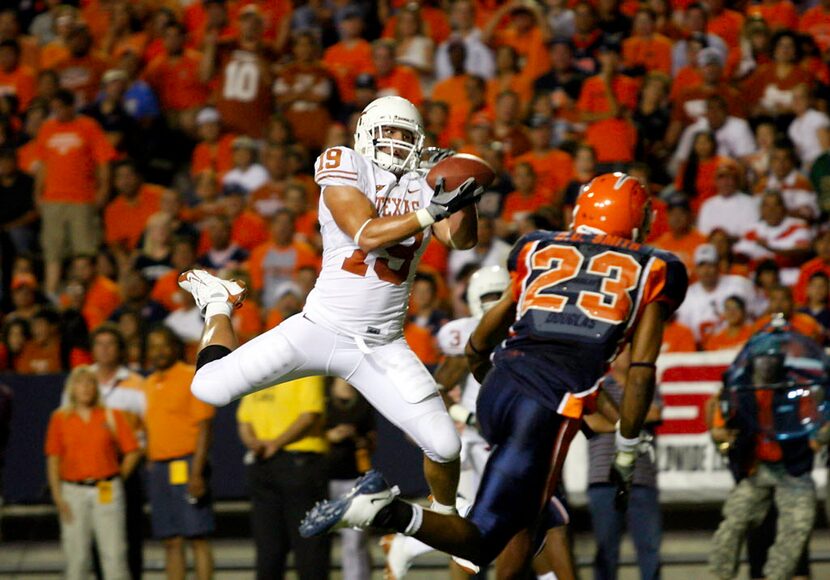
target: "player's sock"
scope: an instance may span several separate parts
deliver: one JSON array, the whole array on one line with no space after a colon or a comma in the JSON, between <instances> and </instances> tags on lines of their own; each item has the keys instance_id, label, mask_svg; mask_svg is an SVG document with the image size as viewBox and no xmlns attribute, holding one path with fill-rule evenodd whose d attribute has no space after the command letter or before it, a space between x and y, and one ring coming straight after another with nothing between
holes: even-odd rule
<instances>
[{"instance_id":1,"label":"player's sock","mask_svg":"<svg viewBox=\"0 0 830 580\"><path fill-rule=\"evenodd\" d=\"M423 509L420 505L411 504L397 499L380 510L372 522L372 527L376 527L382 529L390 529L408 535L412 535L419 530L423 519Z\"/></svg>"},{"instance_id":2,"label":"player's sock","mask_svg":"<svg viewBox=\"0 0 830 580\"><path fill-rule=\"evenodd\" d=\"M433 497L431 506L430 507L431 510L444 515L457 515L457 510L455 505L446 505L439 502Z\"/></svg>"},{"instance_id":3,"label":"player's sock","mask_svg":"<svg viewBox=\"0 0 830 580\"><path fill-rule=\"evenodd\" d=\"M557 580L557 578L554 572L548 572L548 573L537 575L537 580Z\"/></svg>"},{"instance_id":4,"label":"player's sock","mask_svg":"<svg viewBox=\"0 0 830 580\"><path fill-rule=\"evenodd\" d=\"M232 352L230 348L220 345L209 345L201 349L197 355L196 368L197 370L208 363L222 358Z\"/></svg>"},{"instance_id":5,"label":"player's sock","mask_svg":"<svg viewBox=\"0 0 830 580\"><path fill-rule=\"evenodd\" d=\"M230 302L224 301L220 302L212 302L207 304L205 310L205 318L206 320L215 315L224 315L230 318L234 306Z\"/></svg>"}]
</instances>

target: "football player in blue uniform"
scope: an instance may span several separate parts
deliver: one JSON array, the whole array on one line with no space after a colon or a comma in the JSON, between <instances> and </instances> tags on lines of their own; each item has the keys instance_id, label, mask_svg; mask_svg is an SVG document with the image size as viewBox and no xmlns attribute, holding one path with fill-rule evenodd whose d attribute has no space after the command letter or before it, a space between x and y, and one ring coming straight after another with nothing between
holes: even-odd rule
<instances>
[{"instance_id":1,"label":"football player in blue uniform","mask_svg":"<svg viewBox=\"0 0 830 580\"><path fill-rule=\"evenodd\" d=\"M571 439L580 428L583 413L598 411L618 421L612 477L618 484L620 500L625 499L641 442L641 429L655 390L655 362L660 351L664 323L684 299L688 281L684 265L673 255L641 244L648 232L653 213L647 192L637 180L619 172L596 177L580 193L569 232L536 231L518 240L507 261L512 283L497 304L485 314L467 343L466 352L473 375L483 383L478 400L478 419L481 431L493 448L471 512L466 518L439 514L399 499L397 487L390 487L378 472L369 472L348 495L316 505L301 524L301 534L314 535L345 526L388 529L410 534L435 548L484 566L504 552L499 567L500 578L517 577L540 546L551 519L550 504ZM630 341L632 359L622 400L618 410L598 386L611 360Z\"/></svg>"}]
</instances>

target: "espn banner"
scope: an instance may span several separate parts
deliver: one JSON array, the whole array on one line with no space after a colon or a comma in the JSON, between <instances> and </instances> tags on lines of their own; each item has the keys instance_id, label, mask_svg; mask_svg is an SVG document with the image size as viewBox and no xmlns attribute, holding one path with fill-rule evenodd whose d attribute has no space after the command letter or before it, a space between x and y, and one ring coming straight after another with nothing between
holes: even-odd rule
<instances>
[{"instance_id":1,"label":"espn banner","mask_svg":"<svg viewBox=\"0 0 830 580\"><path fill-rule=\"evenodd\" d=\"M657 430L656 459L658 466L658 483L662 503L722 501L735 483L722 457L712 442L705 423L705 403L712 396L718 393L722 385L721 375L736 356L738 351L717 351L708 353L676 353L661 355L658 360L657 377L658 389L663 401L662 423ZM574 440L565 465L564 475L569 501L576 505L584 504L587 484L588 447L586 438L580 433ZM825 451L816 460L813 476L821 492L826 481Z\"/></svg>"}]
</instances>

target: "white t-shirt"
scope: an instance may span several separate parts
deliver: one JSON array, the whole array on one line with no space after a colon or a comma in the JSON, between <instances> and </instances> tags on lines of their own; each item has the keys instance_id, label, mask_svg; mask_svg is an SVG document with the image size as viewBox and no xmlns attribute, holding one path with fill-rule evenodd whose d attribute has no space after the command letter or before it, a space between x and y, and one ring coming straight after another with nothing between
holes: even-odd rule
<instances>
[{"instance_id":1,"label":"white t-shirt","mask_svg":"<svg viewBox=\"0 0 830 580\"><path fill-rule=\"evenodd\" d=\"M461 40L465 46L466 54L464 68L467 74L480 76L487 80L495 76L495 60L493 52L481 39L481 31L476 28L463 35L457 32L452 34L449 39L438 46L435 56L435 64L436 80L440 81L449 77L453 76L454 72L449 59L449 47L451 43Z\"/></svg>"},{"instance_id":2,"label":"white t-shirt","mask_svg":"<svg viewBox=\"0 0 830 580\"><path fill-rule=\"evenodd\" d=\"M759 220L759 199L741 192L736 192L729 196L716 195L703 202L698 215L697 228L703 235L708 236L714 229L721 229L734 238L740 237L745 231Z\"/></svg>"},{"instance_id":3,"label":"white t-shirt","mask_svg":"<svg viewBox=\"0 0 830 580\"><path fill-rule=\"evenodd\" d=\"M830 127L830 118L827 114L810 108L804 115L795 118L791 123L788 129L788 135L796 147L796 151L802 163L802 168L808 170L822 152L822 148L818 138L818 132L820 128Z\"/></svg>"},{"instance_id":4,"label":"white t-shirt","mask_svg":"<svg viewBox=\"0 0 830 580\"><path fill-rule=\"evenodd\" d=\"M717 155L739 159L754 153L757 149L753 133L750 126L746 120L733 116L729 116L723 126L714 132L717 145ZM675 175L683 162L687 160L692 150L694 139L697 133L710 130L709 121L705 117L699 119L684 130L679 141L676 151L670 163L670 169Z\"/></svg>"},{"instance_id":5,"label":"white t-shirt","mask_svg":"<svg viewBox=\"0 0 830 580\"><path fill-rule=\"evenodd\" d=\"M412 280L431 233L430 228L392 247L373 251L366 255L353 240L338 227L325 201L324 193L327 186L351 186L363 192L381 216L402 215L427 206L434 193L422 175L414 171L397 178L394 174L375 165L368 159L345 147L336 147L324 151L315 163L315 180L322 190L318 213L323 244L323 266L314 288L308 296L304 312L310 320L337 332L377 342L387 342L402 336Z\"/></svg>"},{"instance_id":6,"label":"white t-shirt","mask_svg":"<svg viewBox=\"0 0 830 580\"><path fill-rule=\"evenodd\" d=\"M677 320L692 330L698 342L702 342L703 338L714 330L720 322L724 304L727 298L736 295L742 298L748 306L754 294L754 287L750 280L741 276L731 275L720 275L717 286L710 292L705 289L699 281L689 287L684 301L677 312Z\"/></svg>"},{"instance_id":7,"label":"white t-shirt","mask_svg":"<svg viewBox=\"0 0 830 580\"><path fill-rule=\"evenodd\" d=\"M127 386L120 386L126 379L133 378L141 381L141 376L124 366L120 366L110 380L106 383L99 381L99 392L102 404L106 407L132 413L139 417L145 417L147 405L145 393L140 389ZM61 404L65 405L69 403L68 398L64 394ZM97 374L97 365L93 363L89 368Z\"/></svg>"},{"instance_id":8,"label":"white t-shirt","mask_svg":"<svg viewBox=\"0 0 830 580\"><path fill-rule=\"evenodd\" d=\"M760 245L758 241L764 241L773 250L790 250L800 248L809 248L813 236L811 230L803 220L791 217L785 217L779 225L772 226L762 220L752 225L735 245L733 251L756 261L768 258L775 258L775 253ZM782 267L780 271L780 279L783 284L790 286L797 282L799 274L799 266Z\"/></svg>"},{"instance_id":9,"label":"white t-shirt","mask_svg":"<svg viewBox=\"0 0 830 580\"><path fill-rule=\"evenodd\" d=\"M256 163L243 170L236 168L229 171L223 176L222 181L223 186L236 185L242 187L245 191L249 193L257 189L269 181L269 175L266 169L261 165Z\"/></svg>"},{"instance_id":10,"label":"white t-shirt","mask_svg":"<svg viewBox=\"0 0 830 580\"><path fill-rule=\"evenodd\" d=\"M783 180L779 180L775 175L770 172L767 177L765 189L780 192L787 210L791 212L807 210L813 219L818 217L820 213L818 205L817 194L811 189L803 189L807 185L797 170L793 169Z\"/></svg>"}]
</instances>

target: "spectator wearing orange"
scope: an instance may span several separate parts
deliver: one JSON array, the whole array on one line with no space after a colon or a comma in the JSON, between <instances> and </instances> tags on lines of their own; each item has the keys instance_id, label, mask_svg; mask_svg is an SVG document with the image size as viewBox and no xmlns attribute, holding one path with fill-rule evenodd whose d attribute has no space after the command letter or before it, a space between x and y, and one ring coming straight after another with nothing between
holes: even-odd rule
<instances>
[{"instance_id":1,"label":"spectator wearing orange","mask_svg":"<svg viewBox=\"0 0 830 580\"><path fill-rule=\"evenodd\" d=\"M211 107L206 107L199 112L196 117L196 125L199 138L199 142L194 149L191 160L191 175L196 176L205 171L211 171L221 178L226 173L233 168L232 153L232 144L236 136L231 133L223 133L221 118L217 110Z\"/></svg>"},{"instance_id":2,"label":"spectator wearing orange","mask_svg":"<svg viewBox=\"0 0 830 580\"><path fill-rule=\"evenodd\" d=\"M109 193L109 162L114 158L114 151L98 124L90 118L76 115L74 94L66 90L60 90L51 101L53 118L44 122L38 134L36 147L39 164L36 175L35 198L42 215L41 241L45 262L45 291L56 295L61 274L61 261L66 254L73 255L96 252L99 238L97 209L105 204Z\"/></svg>"},{"instance_id":3,"label":"spectator wearing orange","mask_svg":"<svg viewBox=\"0 0 830 580\"><path fill-rule=\"evenodd\" d=\"M493 133L495 140L501 142L504 149L508 167L514 158L530 150L531 145L521 121L523 116L521 102L518 95L511 91L505 91L497 97L493 122Z\"/></svg>"},{"instance_id":4,"label":"spectator wearing orange","mask_svg":"<svg viewBox=\"0 0 830 580\"><path fill-rule=\"evenodd\" d=\"M495 11L483 29L482 40L493 47L497 47L505 45L513 47L519 57L521 70L523 70L528 79L536 79L549 69L550 65L546 44L550 37L548 23L537 4L520 0L511 0ZM505 18L509 19L507 25L502 25Z\"/></svg>"},{"instance_id":5,"label":"spectator wearing orange","mask_svg":"<svg viewBox=\"0 0 830 580\"><path fill-rule=\"evenodd\" d=\"M52 414L46 436L47 473L51 494L60 518L62 543L66 562L66 579L79 580L87 576L90 562L90 544L94 535L99 552L104 578L116 580L126 580L129 576L126 563L125 504L122 480L133 472L141 455L135 435L121 411L105 408L99 394L98 383L94 371L84 366L75 369L67 379L65 390L66 405Z\"/></svg>"},{"instance_id":6,"label":"spectator wearing orange","mask_svg":"<svg viewBox=\"0 0 830 580\"><path fill-rule=\"evenodd\" d=\"M6 315L6 320L13 320L17 319L30 320L39 311L41 306L37 301L38 282L34 275L27 273L18 273L13 276L10 285L11 300L13 309Z\"/></svg>"},{"instance_id":7,"label":"spectator wearing orange","mask_svg":"<svg viewBox=\"0 0 830 580\"><path fill-rule=\"evenodd\" d=\"M574 176L566 187L563 199L563 219L565 223L571 223L572 211L582 187L598 175L596 153L590 145L582 144L575 149L573 166L574 170Z\"/></svg>"},{"instance_id":8,"label":"spectator wearing orange","mask_svg":"<svg viewBox=\"0 0 830 580\"><path fill-rule=\"evenodd\" d=\"M650 8L642 7L637 10L633 20L632 35L624 40L622 44L623 65L630 70L639 69L646 72L658 71L670 76L672 67L672 60L671 56L672 44L669 39L655 31L655 14Z\"/></svg>"},{"instance_id":9,"label":"spectator wearing orange","mask_svg":"<svg viewBox=\"0 0 830 580\"><path fill-rule=\"evenodd\" d=\"M769 172L758 180L754 189L754 193L759 196L769 191L779 192L783 198L788 214L811 222L816 220L819 215L818 199L810 181L798 171L798 161L794 146L786 139L779 139L774 142L770 155Z\"/></svg>"},{"instance_id":10,"label":"spectator wearing orange","mask_svg":"<svg viewBox=\"0 0 830 580\"><path fill-rule=\"evenodd\" d=\"M527 72L522 70L519 66L518 55L514 47L507 45L502 45L496 49L496 75L487 82L487 101L490 108L495 108L496 102L499 95L506 91L511 91L517 94L524 110L529 106L532 95L532 83L534 79L527 76Z\"/></svg>"},{"instance_id":11,"label":"spectator wearing orange","mask_svg":"<svg viewBox=\"0 0 830 580\"><path fill-rule=\"evenodd\" d=\"M513 159L513 164L528 163L534 168L539 186L548 192L552 201L556 203L561 199L565 188L573 177L573 160L569 154L561 150L552 148L550 144L552 140L552 125L550 119L535 114L530 120L528 134L532 146L531 150Z\"/></svg>"},{"instance_id":12,"label":"spectator wearing orange","mask_svg":"<svg viewBox=\"0 0 830 580\"><path fill-rule=\"evenodd\" d=\"M274 292L274 297L275 301L272 307L267 311L265 327L270 329L278 325L283 321L296 314L302 310L305 299L307 295L301 287L295 281L287 281L278 285Z\"/></svg>"},{"instance_id":13,"label":"spectator wearing orange","mask_svg":"<svg viewBox=\"0 0 830 580\"><path fill-rule=\"evenodd\" d=\"M423 101L423 95L419 77L412 69L406 66L397 64L395 58L395 45L393 41L381 39L376 41L372 44L372 63L373 67L371 71L377 81L378 96L396 95L407 99L417 106L421 105Z\"/></svg>"},{"instance_id":14,"label":"spectator wearing orange","mask_svg":"<svg viewBox=\"0 0 830 580\"><path fill-rule=\"evenodd\" d=\"M483 115L475 115L467 122L466 133L466 138L462 146L458 148L458 152L475 155L484 159L486 154L493 142L492 128L493 126L492 121Z\"/></svg>"},{"instance_id":15,"label":"spectator wearing orange","mask_svg":"<svg viewBox=\"0 0 830 580\"><path fill-rule=\"evenodd\" d=\"M821 271L830 277L830 229L825 228L821 230L815 239L813 247L816 257L806 262L800 267L799 274L797 281L793 288L793 293L796 303L800 305L806 304L807 300L807 287L812 276Z\"/></svg>"},{"instance_id":16,"label":"spectator wearing orange","mask_svg":"<svg viewBox=\"0 0 830 580\"><path fill-rule=\"evenodd\" d=\"M231 187L225 189L225 196L223 200L225 213L231 222L231 240L249 252L268 239L268 227L266 221L253 211L246 207L245 191L238 187Z\"/></svg>"},{"instance_id":17,"label":"spectator wearing orange","mask_svg":"<svg viewBox=\"0 0 830 580\"><path fill-rule=\"evenodd\" d=\"M830 301L830 277L825 273L820 271L814 273L810 278L807 287L807 300L805 305L798 311L813 317L825 330L825 343L827 339L827 330L830 329L830 307L828 307L828 301Z\"/></svg>"},{"instance_id":18,"label":"spectator wearing orange","mask_svg":"<svg viewBox=\"0 0 830 580\"><path fill-rule=\"evenodd\" d=\"M666 324L664 328L661 346L661 353L684 352L695 352L697 348L693 331L678 321L674 315Z\"/></svg>"},{"instance_id":19,"label":"spectator wearing orange","mask_svg":"<svg viewBox=\"0 0 830 580\"><path fill-rule=\"evenodd\" d=\"M261 162L268 174L268 180L258 188L252 191L248 197L248 203L251 209L264 219L270 218L283 204L283 197L285 189L289 182L288 176L287 147L282 145L269 144L262 150Z\"/></svg>"},{"instance_id":20,"label":"spectator wearing orange","mask_svg":"<svg viewBox=\"0 0 830 580\"><path fill-rule=\"evenodd\" d=\"M673 253L684 263L691 277L694 273L694 256L696 248L706 242L706 238L694 228L694 218L688 198L681 193L676 193L667 200L668 213L667 217L669 230L660 236L652 242L654 246Z\"/></svg>"},{"instance_id":21,"label":"spectator wearing orange","mask_svg":"<svg viewBox=\"0 0 830 580\"><path fill-rule=\"evenodd\" d=\"M407 3L416 6L420 11L421 17L425 24L425 30L436 45L445 41L449 37L451 30L445 11L442 8L426 5L419 0L415 0ZM385 22L382 33L382 38L387 39L391 39L395 37L399 17L397 13L390 16L380 15L381 22ZM398 5L398 10L403 9L405 3L401 2Z\"/></svg>"},{"instance_id":22,"label":"spectator wearing orange","mask_svg":"<svg viewBox=\"0 0 830 580\"><path fill-rule=\"evenodd\" d=\"M691 152L688 159L681 165L675 180L675 188L687 196L691 201L693 209L698 210L704 201L717 193L715 178L716 170L726 159L716 154L717 145L714 135L711 131L700 131L695 135Z\"/></svg>"},{"instance_id":23,"label":"spectator wearing orange","mask_svg":"<svg viewBox=\"0 0 830 580\"><path fill-rule=\"evenodd\" d=\"M823 51L830 47L830 0L821 0L818 4L804 11L799 20L797 28L799 32L810 35L821 49Z\"/></svg>"},{"instance_id":24,"label":"spectator wearing orange","mask_svg":"<svg viewBox=\"0 0 830 580\"><path fill-rule=\"evenodd\" d=\"M792 105L794 88L800 84L813 85L813 78L810 71L801 66L803 55L796 34L790 31L784 30L775 34L771 40L772 63L759 65L743 84L742 92L747 98L748 104L753 115L769 114L774 116L793 112Z\"/></svg>"},{"instance_id":25,"label":"spectator wearing orange","mask_svg":"<svg viewBox=\"0 0 830 580\"><path fill-rule=\"evenodd\" d=\"M466 46L459 40L448 41L446 52L451 74L436 82L432 89L431 101L444 103L449 109L450 123L455 125L456 129L465 122L470 113L471 105L467 95L466 84L471 75L467 73L465 66L466 60Z\"/></svg>"},{"instance_id":26,"label":"spectator wearing orange","mask_svg":"<svg viewBox=\"0 0 830 580\"><path fill-rule=\"evenodd\" d=\"M295 34L291 44L292 58L289 63L281 67L273 88L277 108L290 124L295 138L298 142L310 149L320 149L325 139L325 134L332 120L329 109L334 97L335 83L320 59L320 46L314 34L309 31L302 31Z\"/></svg>"},{"instance_id":27,"label":"spectator wearing orange","mask_svg":"<svg viewBox=\"0 0 830 580\"><path fill-rule=\"evenodd\" d=\"M68 56L55 64L54 68L58 73L62 87L71 91L75 94L79 108L94 102L100 84L101 77L108 67L107 62L93 51L93 40L88 27L82 24L75 24L72 29L67 39Z\"/></svg>"},{"instance_id":28,"label":"spectator wearing orange","mask_svg":"<svg viewBox=\"0 0 830 580\"><path fill-rule=\"evenodd\" d=\"M363 22L360 10L351 5L343 12L337 26L339 35L339 41L325 50L322 61L329 73L336 81L340 98L347 103L352 103L355 99L354 85L358 75L372 69L372 48L368 41L362 38L363 28Z\"/></svg>"},{"instance_id":29,"label":"spectator wearing orange","mask_svg":"<svg viewBox=\"0 0 830 580\"><path fill-rule=\"evenodd\" d=\"M52 33L52 38L40 49L40 60L39 65L42 70L48 70L53 68L56 64L69 56L68 43L68 38L79 18L77 7L66 5L60 5L55 11ZM39 64L35 62L35 67Z\"/></svg>"},{"instance_id":30,"label":"spectator wearing orange","mask_svg":"<svg viewBox=\"0 0 830 580\"><path fill-rule=\"evenodd\" d=\"M317 266L318 259L312 248L306 244L295 240L295 217L288 209L282 209L277 211L271 221L270 240L257 247L252 251L248 264L253 289L258 292L264 308L271 308L276 302L275 290L284 282L292 280L295 273L299 268L306 266Z\"/></svg>"},{"instance_id":31,"label":"spectator wearing orange","mask_svg":"<svg viewBox=\"0 0 830 580\"><path fill-rule=\"evenodd\" d=\"M93 330L102 323L107 320L120 304L122 300L119 287L114 281L98 273L96 261L94 255L78 255L72 261L70 271L70 279L82 285L85 291L81 311L89 329Z\"/></svg>"},{"instance_id":32,"label":"spectator wearing orange","mask_svg":"<svg viewBox=\"0 0 830 580\"><path fill-rule=\"evenodd\" d=\"M43 101L33 103L26 112L20 137L25 142L15 149L19 168L26 173L33 176L37 170L37 158L36 137L43 123L49 117L49 108Z\"/></svg>"},{"instance_id":33,"label":"spectator wearing orange","mask_svg":"<svg viewBox=\"0 0 830 580\"><path fill-rule=\"evenodd\" d=\"M730 296L724 303L722 317L724 324L723 328L714 332L705 338L702 345L703 350L708 351L740 349L753 333L753 327L747 320L746 304L740 296Z\"/></svg>"},{"instance_id":34,"label":"spectator wearing orange","mask_svg":"<svg viewBox=\"0 0 830 580\"><path fill-rule=\"evenodd\" d=\"M770 167L771 153L775 143L778 138L778 133L774 122L770 120L766 120L758 123L755 127L755 138L757 145L757 150L746 158L746 163L752 175L756 177L766 175L769 171Z\"/></svg>"},{"instance_id":35,"label":"spectator wearing orange","mask_svg":"<svg viewBox=\"0 0 830 580\"><path fill-rule=\"evenodd\" d=\"M135 161L127 159L116 164L113 170L113 186L117 196L106 207L104 211L105 241L119 263L125 263L136 248L151 215L159 211L162 187L145 183Z\"/></svg>"},{"instance_id":36,"label":"spectator wearing orange","mask_svg":"<svg viewBox=\"0 0 830 580\"><path fill-rule=\"evenodd\" d=\"M24 346L19 356L15 362L15 372L22 374L49 374L61 372L64 368L61 346L60 315L55 311L50 309L41 309L30 318L32 338Z\"/></svg>"},{"instance_id":37,"label":"spectator wearing orange","mask_svg":"<svg viewBox=\"0 0 830 580\"><path fill-rule=\"evenodd\" d=\"M187 237L177 237L172 240L170 256L171 269L156 280L151 293L151 298L158 302L170 312L180 309L184 306L183 296L185 293L178 286L178 277L180 273L192 268L195 264L196 256L196 249L194 241Z\"/></svg>"},{"instance_id":38,"label":"spectator wearing orange","mask_svg":"<svg viewBox=\"0 0 830 580\"><path fill-rule=\"evenodd\" d=\"M11 94L17 98L19 111L25 111L35 94L35 87L36 81L34 71L20 62L20 44L15 40L0 40L0 91L5 95Z\"/></svg>"},{"instance_id":39,"label":"spectator wearing orange","mask_svg":"<svg viewBox=\"0 0 830 580\"><path fill-rule=\"evenodd\" d=\"M221 180L224 189L237 188L246 194L255 190L268 181L268 174L264 167L258 162L259 150L257 142L251 138L243 135L235 138L232 143L232 168L224 174Z\"/></svg>"},{"instance_id":40,"label":"spectator wearing orange","mask_svg":"<svg viewBox=\"0 0 830 580\"><path fill-rule=\"evenodd\" d=\"M537 176L531 164L525 162L516 164L512 172L512 178L516 189L508 195L505 200L497 230L499 237L507 237L510 231L514 231L518 226L519 220L524 216L533 212L541 207L550 203L550 193L538 185Z\"/></svg>"},{"instance_id":41,"label":"spectator wearing orange","mask_svg":"<svg viewBox=\"0 0 830 580\"><path fill-rule=\"evenodd\" d=\"M620 45L613 42L606 42L599 48L600 74L586 80L583 84L577 105L582 121L588 124L584 140L595 149L598 163L603 164L625 163L633 160L636 141L636 130L627 117L627 113L637 108L638 88L635 80L619 73Z\"/></svg>"},{"instance_id":42,"label":"spectator wearing orange","mask_svg":"<svg viewBox=\"0 0 830 580\"><path fill-rule=\"evenodd\" d=\"M273 108L272 98L273 84L272 63L276 61L274 50L263 38L263 16L257 5L249 4L240 10L238 19L239 33L237 40L222 40L216 28L209 29L205 35L201 73L201 80L207 83L216 77L216 107L226 127L231 131L257 138L262 137Z\"/></svg>"},{"instance_id":43,"label":"spectator wearing orange","mask_svg":"<svg viewBox=\"0 0 830 580\"><path fill-rule=\"evenodd\" d=\"M481 6L477 6L473 0L455 0L449 7L449 20L452 32L447 40L439 44L435 56L436 78L440 81L454 74L454 68L450 62L448 50L453 42L460 41L465 45L465 56L464 69L471 74L487 79L493 76L495 67L492 51L482 41L482 32L476 23L476 11L481 12Z\"/></svg>"},{"instance_id":44,"label":"spectator wearing orange","mask_svg":"<svg viewBox=\"0 0 830 580\"><path fill-rule=\"evenodd\" d=\"M286 187L283 197L284 207L294 215L295 240L314 248L318 253L322 252L322 242L318 225L318 211L309 208L308 196L302 184L296 183L290 183Z\"/></svg>"},{"instance_id":45,"label":"spectator wearing orange","mask_svg":"<svg viewBox=\"0 0 830 580\"><path fill-rule=\"evenodd\" d=\"M750 5L747 9L747 16L751 18L756 17L763 19L772 30L784 29L795 30L798 25L798 13L793 3L788 0L761 0L759 4Z\"/></svg>"},{"instance_id":46,"label":"spectator wearing orange","mask_svg":"<svg viewBox=\"0 0 830 580\"><path fill-rule=\"evenodd\" d=\"M186 570L184 547L186 539L193 549L196 577L200 580L208 580L213 574L213 559L208 537L214 530L213 513L209 494L208 455L211 439L214 408L196 399L189 391L196 368L181 362L181 344L173 332L165 327L157 327L147 336L147 357L154 371L145 381L144 388L147 398L146 424L149 493L154 537L163 541L165 548L165 567L169 578L184 578Z\"/></svg>"},{"instance_id":47,"label":"spectator wearing orange","mask_svg":"<svg viewBox=\"0 0 830 580\"><path fill-rule=\"evenodd\" d=\"M459 147L463 144L466 132L471 125L480 126L487 123L493 131L495 111L487 105L486 96L486 82L482 77L474 76L468 76L464 82L464 95L466 100L467 108L457 107L451 108L450 112L449 125L447 130L450 146Z\"/></svg>"},{"instance_id":48,"label":"spectator wearing orange","mask_svg":"<svg viewBox=\"0 0 830 580\"><path fill-rule=\"evenodd\" d=\"M162 109L176 120L183 114L195 116L198 109L204 105L209 96L209 89L200 76L201 54L186 46L187 38L187 29L181 24L172 20L164 27L163 36L164 52L150 62L144 73L144 78L158 97Z\"/></svg>"},{"instance_id":49,"label":"spectator wearing orange","mask_svg":"<svg viewBox=\"0 0 830 580\"><path fill-rule=\"evenodd\" d=\"M707 5L709 9L709 16L707 24L707 31L720 37L730 49L734 49L738 47L741 32L744 22L744 16L739 12L724 7L725 3L724 0L708 0Z\"/></svg>"},{"instance_id":50,"label":"spectator wearing orange","mask_svg":"<svg viewBox=\"0 0 830 580\"><path fill-rule=\"evenodd\" d=\"M249 252L231 239L231 222L226 214L218 214L207 219L199 247L201 251L197 261L202 267L212 270L220 270L226 268L239 268L248 258Z\"/></svg>"},{"instance_id":51,"label":"spectator wearing orange","mask_svg":"<svg viewBox=\"0 0 830 580\"><path fill-rule=\"evenodd\" d=\"M673 72L673 78L669 95L672 101L676 101L683 92L701 83L702 81L702 72L698 64L699 55L703 50L707 48L707 39L705 33L694 33L684 41L686 52L683 66Z\"/></svg>"},{"instance_id":52,"label":"spectator wearing orange","mask_svg":"<svg viewBox=\"0 0 830 580\"><path fill-rule=\"evenodd\" d=\"M394 40L396 44L396 59L399 64L408 66L419 74L423 88L427 89L432 85L433 79L435 42L427 35L425 23L422 18L421 8L414 3L407 3L395 15L396 19Z\"/></svg>"},{"instance_id":53,"label":"spectator wearing orange","mask_svg":"<svg viewBox=\"0 0 830 580\"><path fill-rule=\"evenodd\" d=\"M768 291L769 303L766 314L754 322L753 333L759 331L771 321L773 315L781 314L794 330L823 345L826 329L808 314L795 311L791 289L784 286L775 286Z\"/></svg>"}]
</instances>

